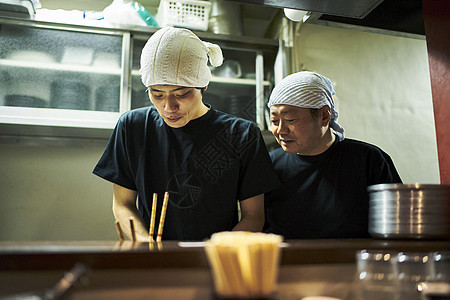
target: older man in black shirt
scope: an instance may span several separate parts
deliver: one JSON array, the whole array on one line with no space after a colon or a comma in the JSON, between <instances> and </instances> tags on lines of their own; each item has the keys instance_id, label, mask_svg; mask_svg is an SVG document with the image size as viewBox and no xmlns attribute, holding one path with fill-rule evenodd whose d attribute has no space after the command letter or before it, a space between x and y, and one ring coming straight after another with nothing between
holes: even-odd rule
<instances>
[{"instance_id":1,"label":"older man in black shirt","mask_svg":"<svg viewBox=\"0 0 450 300\"><path fill-rule=\"evenodd\" d=\"M265 198L266 220L266 230L283 236L287 239L318 238L360 238L369 237L368 224L369 197L366 189L370 185L385 183L401 183L401 180L390 157L378 147L364 142L345 138L343 129L337 122L338 115L334 107L334 92L331 82L320 74L309 72L300 72L286 77L274 88L268 104L271 114L272 132L281 146L270 153L276 171L282 184L280 188L267 193Z\"/></svg>"}]
</instances>

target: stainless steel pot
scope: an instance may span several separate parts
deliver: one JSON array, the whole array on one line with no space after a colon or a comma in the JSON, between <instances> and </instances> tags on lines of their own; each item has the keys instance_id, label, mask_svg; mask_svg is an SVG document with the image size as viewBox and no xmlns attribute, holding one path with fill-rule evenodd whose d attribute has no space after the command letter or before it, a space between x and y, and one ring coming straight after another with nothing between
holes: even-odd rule
<instances>
[{"instance_id":1,"label":"stainless steel pot","mask_svg":"<svg viewBox=\"0 0 450 300\"><path fill-rule=\"evenodd\" d=\"M436 239L446 239L450 238L450 185L416 184L380 184L368 186L369 198L369 233L374 237L379 238Z\"/></svg>"}]
</instances>

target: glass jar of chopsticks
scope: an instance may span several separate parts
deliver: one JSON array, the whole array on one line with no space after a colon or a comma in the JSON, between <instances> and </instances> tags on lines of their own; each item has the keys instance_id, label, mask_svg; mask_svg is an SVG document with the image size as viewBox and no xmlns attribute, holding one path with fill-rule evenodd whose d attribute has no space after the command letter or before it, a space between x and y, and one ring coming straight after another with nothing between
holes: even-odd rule
<instances>
[{"instance_id":1,"label":"glass jar of chopsticks","mask_svg":"<svg viewBox=\"0 0 450 300\"><path fill-rule=\"evenodd\" d=\"M280 245L282 241L282 237L278 235L261 233L245 232L220 232L212 235L210 240L206 242L205 249L210 266L214 284L215 297L219 299L275 299L277 290L277 284L280 256Z\"/></svg>"}]
</instances>

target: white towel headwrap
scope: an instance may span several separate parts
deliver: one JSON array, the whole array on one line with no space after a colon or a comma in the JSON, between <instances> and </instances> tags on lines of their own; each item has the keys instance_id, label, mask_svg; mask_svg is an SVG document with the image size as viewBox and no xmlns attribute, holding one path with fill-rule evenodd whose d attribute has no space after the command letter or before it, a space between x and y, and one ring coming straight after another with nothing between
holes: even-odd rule
<instances>
[{"instance_id":1,"label":"white towel headwrap","mask_svg":"<svg viewBox=\"0 0 450 300\"><path fill-rule=\"evenodd\" d=\"M335 109L334 101L333 97L335 94L331 81L322 75L312 72L303 71L289 75L276 85L271 94L268 105L269 109L273 105L290 105L305 108L320 108L324 106L330 106L331 110L331 115L330 126L335 132L339 140L341 140L345 138L344 128L337 123L338 117L338 113Z\"/></svg>"},{"instance_id":2,"label":"white towel headwrap","mask_svg":"<svg viewBox=\"0 0 450 300\"><path fill-rule=\"evenodd\" d=\"M153 34L149 39L142 50L141 59L141 68L140 70L143 84L147 87L160 84L169 85L176 85L190 87L204 87L208 85L211 78L211 72L207 65L208 57L212 66L220 66L223 61L222 51L219 46L211 43L201 41L194 33L187 29L170 27L164 27Z\"/></svg>"}]
</instances>

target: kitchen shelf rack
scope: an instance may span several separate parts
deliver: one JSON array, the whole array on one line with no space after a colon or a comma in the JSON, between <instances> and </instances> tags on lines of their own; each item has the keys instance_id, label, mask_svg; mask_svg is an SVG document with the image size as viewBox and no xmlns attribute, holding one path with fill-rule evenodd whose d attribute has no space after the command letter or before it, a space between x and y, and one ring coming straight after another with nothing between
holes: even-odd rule
<instances>
[{"instance_id":1,"label":"kitchen shelf rack","mask_svg":"<svg viewBox=\"0 0 450 300\"><path fill-rule=\"evenodd\" d=\"M9 135L34 136L53 136L55 131L48 128L57 127L58 135L85 137L88 129L93 129L97 138L108 138L120 114L128 110L151 104L140 80L139 65L140 50L151 35L160 28L145 26L121 26L105 23L69 24L43 20L25 19L14 17L0 17L0 131ZM208 89L205 95L213 107L254 121L262 130L267 127L264 114L267 98L273 85L274 64L278 49L278 41L270 39L251 37L220 35L200 31L195 33L203 40L219 44L224 52L225 59L238 61L242 68L242 78L213 76ZM45 104L41 106L5 103L8 95L21 95L41 98ZM13 56L15 51L33 52L53 57L51 61L41 60L39 55L25 59L18 59ZM89 51L84 56L79 53L78 62L76 57L69 61L64 61L67 48L76 48ZM221 104L230 102L230 97L237 101L245 101L245 114ZM114 63L102 62L96 65L95 60L105 54L118 58ZM79 82L79 89L66 90L66 80ZM113 103L105 108L99 107L102 95ZM61 92L55 97L55 86L60 81ZM64 102L61 95L72 98ZM83 104L78 107L69 101Z\"/></svg>"}]
</instances>

